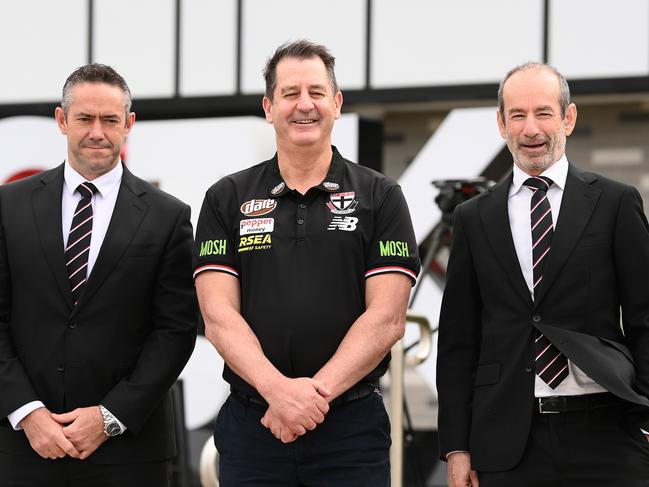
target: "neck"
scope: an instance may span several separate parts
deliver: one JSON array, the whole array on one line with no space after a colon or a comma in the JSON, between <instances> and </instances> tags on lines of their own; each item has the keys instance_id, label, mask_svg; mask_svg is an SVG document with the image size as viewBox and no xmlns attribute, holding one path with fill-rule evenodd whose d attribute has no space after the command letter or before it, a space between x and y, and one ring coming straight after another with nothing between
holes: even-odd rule
<instances>
[{"instance_id":1,"label":"neck","mask_svg":"<svg viewBox=\"0 0 649 487\"><path fill-rule=\"evenodd\" d=\"M278 147L278 162L280 173L282 177L289 187L296 190L304 195L310 188L318 185L324 180L329 170L333 153L330 145L326 145L326 149L319 147L300 148L293 150L288 150Z\"/></svg>"}]
</instances>

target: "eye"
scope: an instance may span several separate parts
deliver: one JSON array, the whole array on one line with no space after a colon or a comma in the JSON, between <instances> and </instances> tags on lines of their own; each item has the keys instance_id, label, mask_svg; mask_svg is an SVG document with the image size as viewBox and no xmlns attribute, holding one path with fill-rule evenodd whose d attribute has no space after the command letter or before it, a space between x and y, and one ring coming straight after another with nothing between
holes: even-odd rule
<instances>
[{"instance_id":1,"label":"eye","mask_svg":"<svg viewBox=\"0 0 649 487\"><path fill-rule=\"evenodd\" d=\"M314 91L310 93L312 97L319 98L321 98L325 96L325 93L320 91Z\"/></svg>"},{"instance_id":2,"label":"eye","mask_svg":"<svg viewBox=\"0 0 649 487\"><path fill-rule=\"evenodd\" d=\"M539 114L539 117L544 118L548 118L552 117L552 113L547 112L543 112Z\"/></svg>"},{"instance_id":3,"label":"eye","mask_svg":"<svg viewBox=\"0 0 649 487\"><path fill-rule=\"evenodd\" d=\"M520 120L524 119L524 115L522 114L515 114L511 116L512 121L513 120Z\"/></svg>"}]
</instances>

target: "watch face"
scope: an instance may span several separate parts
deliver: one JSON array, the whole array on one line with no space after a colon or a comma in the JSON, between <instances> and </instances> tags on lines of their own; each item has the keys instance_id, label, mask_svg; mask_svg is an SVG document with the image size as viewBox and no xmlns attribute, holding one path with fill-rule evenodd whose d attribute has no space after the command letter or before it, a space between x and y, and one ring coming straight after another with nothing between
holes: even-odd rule
<instances>
[{"instance_id":1,"label":"watch face","mask_svg":"<svg viewBox=\"0 0 649 487\"><path fill-rule=\"evenodd\" d=\"M119 425L119 424L115 422L112 422L107 425L106 429L106 433L110 436L115 436L121 433L121 429Z\"/></svg>"}]
</instances>

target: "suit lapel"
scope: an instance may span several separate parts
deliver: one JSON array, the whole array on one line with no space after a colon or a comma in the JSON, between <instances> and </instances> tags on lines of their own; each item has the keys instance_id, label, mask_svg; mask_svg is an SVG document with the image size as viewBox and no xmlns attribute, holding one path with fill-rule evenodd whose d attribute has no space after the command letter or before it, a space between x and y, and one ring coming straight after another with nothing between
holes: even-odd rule
<instances>
[{"instance_id":1,"label":"suit lapel","mask_svg":"<svg viewBox=\"0 0 649 487\"><path fill-rule=\"evenodd\" d=\"M520 296L531 306L532 302L531 297L523 276L515 249L508 215L508 198L512 177L511 172L507 177L488 190L491 192L483 198L480 205L480 212L486 237L497 259Z\"/></svg>"},{"instance_id":2,"label":"suit lapel","mask_svg":"<svg viewBox=\"0 0 649 487\"><path fill-rule=\"evenodd\" d=\"M63 244L61 204L64 180L63 175L63 164L54 169L46 172L41 175L42 186L35 189L32 194L32 205L34 217L41 245L50 270L53 274L58 287L66 303L72 308L73 302L67 272Z\"/></svg>"},{"instance_id":3,"label":"suit lapel","mask_svg":"<svg viewBox=\"0 0 649 487\"><path fill-rule=\"evenodd\" d=\"M559 273L583 232L592 215L593 211L601 193L599 189L594 188L590 184L596 179L596 175L582 173L570 164L559 215L543 275L543 279L535 298L535 305L539 304Z\"/></svg>"},{"instance_id":4,"label":"suit lapel","mask_svg":"<svg viewBox=\"0 0 649 487\"><path fill-rule=\"evenodd\" d=\"M148 205L139 197L146 192L144 187L135 176L124 167L124 171L118 195L108 229L103 241L97 260L93 268L84 291L79 300L77 310L91 299L104 281L113 270L135 234L148 210Z\"/></svg>"}]
</instances>

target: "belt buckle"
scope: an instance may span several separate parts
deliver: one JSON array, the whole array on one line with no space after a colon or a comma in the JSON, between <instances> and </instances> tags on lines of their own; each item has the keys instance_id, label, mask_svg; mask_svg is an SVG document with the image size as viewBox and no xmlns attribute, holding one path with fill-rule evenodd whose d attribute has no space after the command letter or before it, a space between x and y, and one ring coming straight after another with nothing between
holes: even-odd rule
<instances>
[{"instance_id":1,"label":"belt buckle","mask_svg":"<svg viewBox=\"0 0 649 487\"><path fill-rule=\"evenodd\" d=\"M538 398L538 409L540 414L560 414L560 411L552 410L545 410L543 406L543 399L546 399L544 398Z\"/></svg>"}]
</instances>

